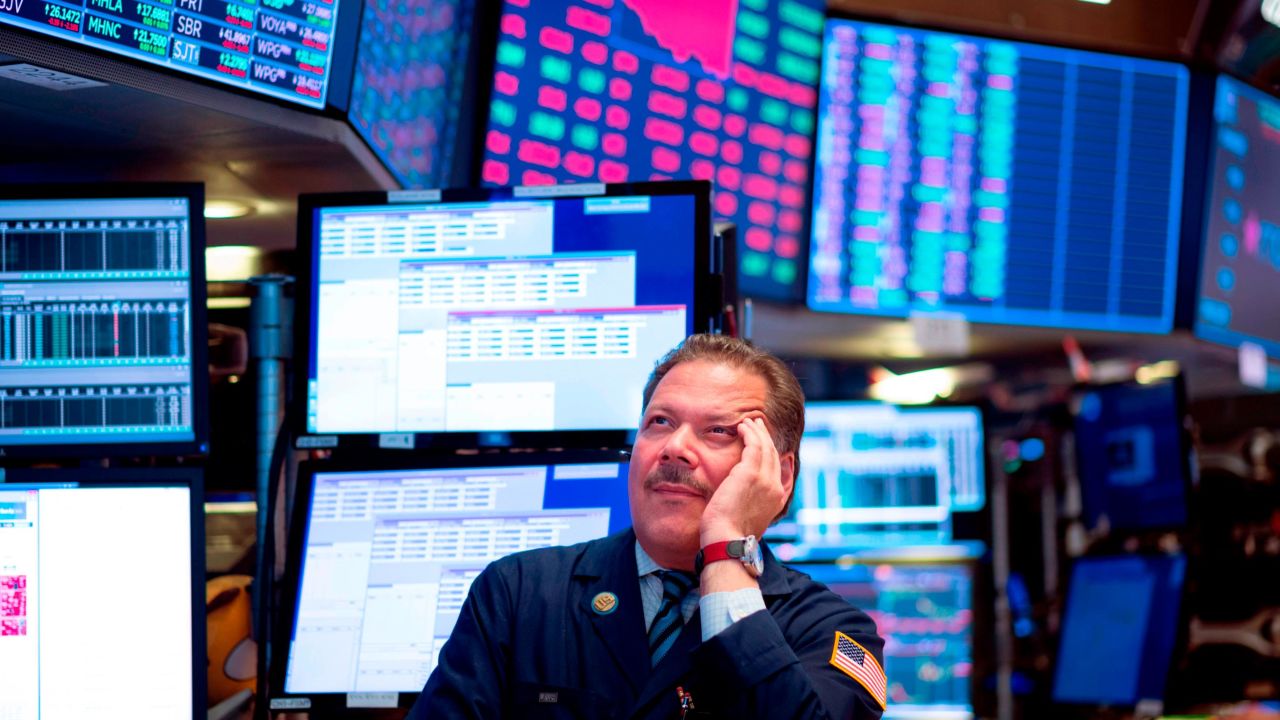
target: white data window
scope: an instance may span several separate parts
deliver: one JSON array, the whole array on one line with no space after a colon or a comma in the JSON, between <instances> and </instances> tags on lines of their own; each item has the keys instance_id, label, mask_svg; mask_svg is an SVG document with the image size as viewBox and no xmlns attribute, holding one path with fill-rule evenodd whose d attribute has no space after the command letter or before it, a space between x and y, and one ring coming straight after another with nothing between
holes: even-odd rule
<instances>
[{"instance_id":1,"label":"white data window","mask_svg":"<svg viewBox=\"0 0 1280 720\"><path fill-rule=\"evenodd\" d=\"M399 471L325 473L315 476L304 565L286 681L287 693L420 691L456 621L472 583L487 563L515 552L600 538L608 534L611 511L608 507L568 508L544 507L549 479L571 476L581 483L622 478L621 465L595 464L576 474L562 466L528 466Z\"/></svg>"},{"instance_id":2,"label":"white data window","mask_svg":"<svg viewBox=\"0 0 1280 720\"><path fill-rule=\"evenodd\" d=\"M462 203L415 206L390 206L373 209L345 208L327 208L320 211L320 250L322 262L327 265L345 258L389 257L420 258L455 258L488 256L545 254L550 252L554 218L553 203L549 201L531 201L526 203Z\"/></svg>"},{"instance_id":3,"label":"white data window","mask_svg":"<svg viewBox=\"0 0 1280 720\"><path fill-rule=\"evenodd\" d=\"M400 300L402 308L493 309L619 307L635 305L635 252L622 254L578 254L555 256L487 259L464 262L407 262L402 264L400 278Z\"/></svg>"},{"instance_id":4,"label":"white data window","mask_svg":"<svg viewBox=\"0 0 1280 720\"><path fill-rule=\"evenodd\" d=\"M77 488L33 489L24 503L17 493L0 491L0 586L0 716L6 720L55 720L87 718L163 720L190 715L193 704L190 491L186 488ZM24 505L19 519L13 508Z\"/></svg>"}]
</instances>

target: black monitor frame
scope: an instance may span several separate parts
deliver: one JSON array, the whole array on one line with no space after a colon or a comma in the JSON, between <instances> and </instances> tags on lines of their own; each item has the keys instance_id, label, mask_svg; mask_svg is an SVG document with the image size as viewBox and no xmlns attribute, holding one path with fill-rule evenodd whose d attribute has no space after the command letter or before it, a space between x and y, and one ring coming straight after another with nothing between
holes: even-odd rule
<instances>
[{"instance_id":1,"label":"black monitor frame","mask_svg":"<svg viewBox=\"0 0 1280 720\"><path fill-rule=\"evenodd\" d=\"M191 718L204 717L208 709L208 657L205 585L206 581L203 470L196 468L111 468L87 467L75 469L16 469L0 470L0 491L8 484L24 484L57 486L76 485L87 488L187 486L190 492L190 535L192 647L191 667L192 675L192 701Z\"/></svg>"},{"instance_id":2,"label":"black monitor frame","mask_svg":"<svg viewBox=\"0 0 1280 720\"><path fill-rule=\"evenodd\" d=\"M301 587L301 574L309 525L309 516L315 475L322 473L439 469L631 462L629 451L609 450L564 450L560 451L519 452L494 451L447 454L415 454L399 457L384 455L358 460L349 459L305 461L299 465L297 487L288 534L287 555L284 574L278 593L281 605L271 615L271 621L279 624L265 632L272 640L267 690L270 699L264 701L260 682L259 701L268 704L271 710L309 710L321 717L337 716L361 718L400 717L417 699L419 692L399 692L397 699L398 712L369 708L349 708L347 692L290 694L284 691Z\"/></svg>"},{"instance_id":3,"label":"black monitor frame","mask_svg":"<svg viewBox=\"0 0 1280 720\"><path fill-rule=\"evenodd\" d=\"M31 184L0 184L0 200L48 200L158 198L183 198L187 200L189 211L189 287L191 334L191 367L192 439L183 441L100 442L94 443L80 442L12 445L6 446L0 439L0 457L49 459L96 457L130 457L152 455L203 455L209 452L209 395L205 255L204 183L176 183Z\"/></svg>"},{"instance_id":4,"label":"black monitor frame","mask_svg":"<svg viewBox=\"0 0 1280 720\"><path fill-rule=\"evenodd\" d=\"M291 425L298 448L334 448L364 452L392 447L397 449L438 450L484 447L630 447L635 428L588 430L426 432L422 431L379 433L311 433L306 429L309 369L312 359L312 334L317 325L315 246L315 214L325 207L372 206L393 206L399 204L431 204L509 200L536 200L647 195L652 196L691 195L695 200L695 237L700 239L694 247L694 305L689 311L694 333L718 330L726 302L723 276L714 272L712 249L714 241L711 218L711 183L700 181L624 183L386 192L381 191L300 195L297 227L299 256L295 300L298 310L294 336L295 364ZM411 436L411 441L386 444L383 438Z\"/></svg>"}]
</instances>

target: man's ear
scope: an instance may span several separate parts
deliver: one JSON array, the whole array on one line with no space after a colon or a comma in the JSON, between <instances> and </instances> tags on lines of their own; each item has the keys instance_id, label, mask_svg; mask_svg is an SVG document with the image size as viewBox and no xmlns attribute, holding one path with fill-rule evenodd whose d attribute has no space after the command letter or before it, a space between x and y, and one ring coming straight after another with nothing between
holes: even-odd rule
<instances>
[{"instance_id":1,"label":"man's ear","mask_svg":"<svg viewBox=\"0 0 1280 720\"><path fill-rule=\"evenodd\" d=\"M796 453L793 451L780 456L780 474L784 492L788 498L791 496L795 481L796 459Z\"/></svg>"}]
</instances>

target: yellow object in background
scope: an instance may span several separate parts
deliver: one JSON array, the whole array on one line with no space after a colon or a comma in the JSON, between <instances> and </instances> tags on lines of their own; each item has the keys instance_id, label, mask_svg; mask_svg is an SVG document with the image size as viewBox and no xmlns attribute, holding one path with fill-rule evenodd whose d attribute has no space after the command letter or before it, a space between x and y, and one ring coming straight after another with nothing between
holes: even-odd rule
<instances>
[{"instance_id":1,"label":"yellow object in background","mask_svg":"<svg viewBox=\"0 0 1280 720\"><path fill-rule=\"evenodd\" d=\"M209 580L206 585L208 676L208 698L210 705L215 704L245 689L252 691L256 689L257 645L252 636L252 606L250 588L253 578L247 575L225 575Z\"/></svg>"}]
</instances>

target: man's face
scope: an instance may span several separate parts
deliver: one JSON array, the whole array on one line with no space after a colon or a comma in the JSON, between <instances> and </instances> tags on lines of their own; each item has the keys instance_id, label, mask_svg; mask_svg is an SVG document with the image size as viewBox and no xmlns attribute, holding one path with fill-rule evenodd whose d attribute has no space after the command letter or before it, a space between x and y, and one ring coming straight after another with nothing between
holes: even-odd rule
<instances>
[{"instance_id":1,"label":"man's face","mask_svg":"<svg viewBox=\"0 0 1280 720\"><path fill-rule=\"evenodd\" d=\"M766 381L754 372L708 361L691 361L675 365L658 384L644 414L632 452L629 475L629 495L633 525L642 547L659 563L669 568L690 565L699 545L699 522L708 500L739 461L744 447L737 424L746 417L763 417L768 388Z\"/></svg>"}]
</instances>

